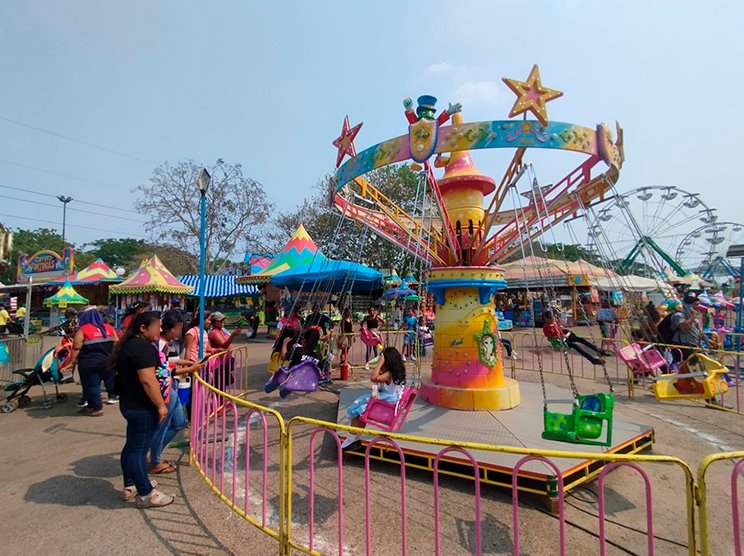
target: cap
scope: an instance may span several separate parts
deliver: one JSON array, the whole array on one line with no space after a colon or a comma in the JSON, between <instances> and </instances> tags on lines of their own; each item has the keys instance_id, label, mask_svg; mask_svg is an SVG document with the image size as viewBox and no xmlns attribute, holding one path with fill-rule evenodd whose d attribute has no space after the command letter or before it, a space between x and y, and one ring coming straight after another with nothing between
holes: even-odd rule
<instances>
[{"instance_id":1,"label":"cap","mask_svg":"<svg viewBox=\"0 0 744 556\"><path fill-rule=\"evenodd\" d=\"M211 320L214 321L224 321L226 317L225 316L224 314L218 311L211 313Z\"/></svg>"}]
</instances>

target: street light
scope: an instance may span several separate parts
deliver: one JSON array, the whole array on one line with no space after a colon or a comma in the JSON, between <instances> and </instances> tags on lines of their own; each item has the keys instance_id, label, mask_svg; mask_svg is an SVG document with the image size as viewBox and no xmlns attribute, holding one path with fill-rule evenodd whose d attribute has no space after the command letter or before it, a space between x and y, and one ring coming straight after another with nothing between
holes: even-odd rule
<instances>
[{"instance_id":1,"label":"street light","mask_svg":"<svg viewBox=\"0 0 744 556\"><path fill-rule=\"evenodd\" d=\"M62 232L63 244L65 240L66 214L66 207L69 202L73 201L72 197L62 195L58 195L57 197L59 201L63 203L63 215Z\"/></svg>"},{"instance_id":2,"label":"street light","mask_svg":"<svg viewBox=\"0 0 744 556\"><path fill-rule=\"evenodd\" d=\"M209 172L203 167L199 172L196 182L200 193L200 260L199 283L199 359L201 360L204 356L204 343L203 339L204 333L205 281L206 235L206 197L211 180Z\"/></svg>"}]
</instances>

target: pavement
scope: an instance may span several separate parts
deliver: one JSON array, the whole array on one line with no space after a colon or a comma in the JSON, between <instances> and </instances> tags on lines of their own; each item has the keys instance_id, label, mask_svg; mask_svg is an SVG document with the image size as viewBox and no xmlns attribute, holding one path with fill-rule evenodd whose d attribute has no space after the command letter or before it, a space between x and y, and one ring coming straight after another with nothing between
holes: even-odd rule
<instances>
[{"instance_id":1,"label":"pavement","mask_svg":"<svg viewBox=\"0 0 744 556\"><path fill-rule=\"evenodd\" d=\"M168 449L164 457L177 463L178 472L156 477L163 491L177 494L176 503L166 508L142 510L120 500L118 491L121 487L119 454L124 442L125 423L116 405L105 406L104 417L92 418L77 415L78 385L62 386L70 400L41 410L39 387L32 390L32 405L9 414L0 414L0 463L6 500L0 507L0 530L5 554L135 554L277 554L277 542L256 530L231 511L214 495L188 462L186 449ZM743 448L742 417L681 402L657 403L649 393L639 392L633 402L619 396L617 411L655 428L657 441L652 453L678 456L695 468L704 454ZM685 554L684 478L673 467L659 466L649 471L653 486L657 553ZM608 475L608 502L612 521L607 534L615 544L639 554L646 550L640 525L645 523L645 504L639 478L627 469ZM335 419L338 398L333 392L321 391L280 402L276 395L265 395L261 388L271 343L266 340L250 340L248 364L250 400L274 407L288 419L297 413L323 419ZM443 554L465 554L473 552L473 482L443 477L441 482ZM432 554L432 478L429 472L412 470L407 474L409 554ZM373 513L393 520L383 533L377 521L375 553L400 553L400 544L397 494L391 497L389 488L398 489L397 469L374 464L372 484ZM344 462L345 554L364 554L363 464L356 458ZM483 491L484 554L512 553L511 496L501 490L489 489ZM566 509L569 545L573 554L597 554L596 537L584 531L596 528L596 485L592 484L572 495ZM322 466L316 471L318 542L334 554L335 497L337 489L335 456L324 449L320 452ZM731 553L730 464L721 464L710 473L711 521L715 527L713 554ZM523 551L533 554L556 554L557 526L553 518L529 503L520 509ZM307 438L299 433L295 451L294 512L295 530L303 534L307 518ZM549 381L565 386L565 377L549 376ZM593 381L580 381L579 387L589 391ZM535 378L521 374L520 381Z\"/></svg>"}]
</instances>

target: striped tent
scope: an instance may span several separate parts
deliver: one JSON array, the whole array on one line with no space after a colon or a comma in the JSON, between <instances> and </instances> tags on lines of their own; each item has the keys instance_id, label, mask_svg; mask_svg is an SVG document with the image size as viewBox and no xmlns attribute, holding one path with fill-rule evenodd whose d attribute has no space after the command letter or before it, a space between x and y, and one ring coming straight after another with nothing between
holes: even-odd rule
<instances>
[{"instance_id":1,"label":"striped tent","mask_svg":"<svg viewBox=\"0 0 744 556\"><path fill-rule=\"evenodd\" d=\"M214 298L236 296L249 296L256 295L260 292L258 286L250 284L236 284L236 276L220 275L205 275L205 297ZM185 285L193 287L193 292L188 295L191 297L199 297L199 276L192 274L178 276L178 280Z\"/></svg>"},{"instance_id":2,"label":"striped tent","mask_svg":"<svg viewBox=\"0 0 744 556\"><path fill-rule=\"evenodd\" d=\"M139 268L128 278L123 283L111 285L109 292L116 294L164 293L177 294L187 294L191 292L193 288L185 285L177 280L167 269L156 255L151 258L143 260Z\"/></svg>"}]
</instances>

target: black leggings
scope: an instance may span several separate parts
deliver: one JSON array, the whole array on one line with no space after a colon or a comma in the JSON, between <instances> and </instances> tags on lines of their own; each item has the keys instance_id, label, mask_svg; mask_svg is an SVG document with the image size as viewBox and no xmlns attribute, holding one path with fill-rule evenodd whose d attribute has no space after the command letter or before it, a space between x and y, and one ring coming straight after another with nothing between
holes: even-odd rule
<instances>
[{"instance_id":1,"label":"black leggings","mask_svg":"<svg viewBox=\"0 0 744 556\"><path fill-rule=\"evenodd\" d=\"M585 358L591 361L595 360L597 357L593 355L578 345L579 344L583 345L594 351L598 355L602 355L602 350L587 340L579 336L572 332L571 331L565 340L565 342L568 346L576 351Z\"/></svg>"}]
</instances>

